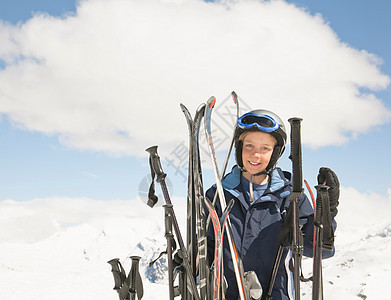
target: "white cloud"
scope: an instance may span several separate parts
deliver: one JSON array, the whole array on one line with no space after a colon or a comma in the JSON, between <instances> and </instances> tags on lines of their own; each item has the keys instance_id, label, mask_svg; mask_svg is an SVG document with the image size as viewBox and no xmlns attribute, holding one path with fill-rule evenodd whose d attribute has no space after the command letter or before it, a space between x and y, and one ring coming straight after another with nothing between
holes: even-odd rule
<instances>
[{"instance_id":1,"label":"white cloud","mask_svg":"<svg viewBox=\"0 0 391 300\"><path fill-rule=\"evenodd\" d=\"M75 15L57 18L42 14L35 16L25 23L15 26L0 22L0 57L8 66L0 72L0 113L7 114L17 125L29 130L58 135L61 142L72 147L121 154L144 155L144 149L154 143L163 146L177 144L186 138L186 125L178 103L183 102L193 113L199 104L214 95L221 101L234 89L245 103L252 108L266 108L276 111L285 119L295 115L303 118L303 142L315 147L342 143L349 139L387 121L391 113L372 92L388 87L390 78L380 71L381 59L363 50L359 51L342 42L319 15L313 16L303 10L282 1L223 1L219 3L208 3L198 0L171 1L155 0L116 0L110 1L86 0L80 2Z\"/></svg>"}]
</instances>

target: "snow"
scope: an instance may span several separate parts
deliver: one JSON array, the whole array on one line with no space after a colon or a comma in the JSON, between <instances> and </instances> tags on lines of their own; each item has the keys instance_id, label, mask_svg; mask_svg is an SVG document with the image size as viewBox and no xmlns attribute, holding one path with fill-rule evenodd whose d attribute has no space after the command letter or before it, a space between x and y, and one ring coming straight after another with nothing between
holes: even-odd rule
<instances>
[{"instance_id":1,"label":"snow","mask_svg":"<svg viewBox=\"0 0 391 300\"><path fill-rule=\"evenodd\" d=\"M110 266L107 261L118 257L128 273L131 262L129 257L135 255L141 256L140 269L144 287L144 300L168 299L166 259L162 257L152 268L148 267L149 262L157 257L161 251L165 250L164 225L164 211L160 202L153 208L148 207L142 199L104 201L82 198L53 197L22 202L4 200L0 202L0 300L24 299L23 298L46 300L79 299L118 299L117 293L113 290L114 284ZM352 188L342 188L336 236L336 256L323 261L324 289L325 299L391 299L387 291L389 276L391 269L391 220L388 216L391 206L390 197L383 197L372 193L361 194ZM175 196L172 201L183 234L185 234L186 199ZM311 299L311 283L302 283L302 299ZM311 274L312 259L303 259L303 268L306 277Z\"/></svg>"}]
</instances>

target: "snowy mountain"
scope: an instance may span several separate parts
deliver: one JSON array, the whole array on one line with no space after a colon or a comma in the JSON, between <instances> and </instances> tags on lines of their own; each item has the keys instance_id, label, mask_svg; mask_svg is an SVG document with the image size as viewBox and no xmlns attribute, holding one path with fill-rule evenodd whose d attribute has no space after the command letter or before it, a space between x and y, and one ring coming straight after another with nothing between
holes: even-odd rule
<instances>
[{"instance_id":1,"label":"snowy mountain","mask_svg":"<svg viewBox=\"0 0 391 300\"><path fill-rule=\"evenodd\" d=\"M144 286L144 300L168 299L167 273L165 257L161 258L152 268L148 267L149 262L158 256L165 248L166 242L164 236L164 211L160 204L153 208L148 207L141 199L101 201L83 198L68 198L55 197L24 202L5 200L0 202L0 300L27 299L49 300L90 299L118 299L117 293L113 290L114 282L108 261L113 258L119 258L127 273L130 268L130 255L141 255L140 270ZM351 188L342 188L336 236L336 256L323 261L324 271L325 299L391 299L387 291L389 276L391 269L391 220L389 216L391 205L390 197L383 197L373 194L361 194ZM185 225L185 198L173 198L174 209L181 227ZM302 299L311 299L311 283L302 283ZM303 263L305 275L311 275L312 259L305 259Z\"/></svg>"}]
</instances>

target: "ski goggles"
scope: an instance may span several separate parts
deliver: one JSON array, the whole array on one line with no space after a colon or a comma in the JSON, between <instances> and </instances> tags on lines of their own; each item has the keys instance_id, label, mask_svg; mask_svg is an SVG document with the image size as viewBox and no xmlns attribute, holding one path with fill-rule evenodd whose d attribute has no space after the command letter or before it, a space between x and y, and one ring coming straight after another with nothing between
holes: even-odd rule
<instances>
[{"instance_id":1,"label":"ski goggles","mask_svg":"<svg viewBox=\"0 0 391 300\"><path fill-rule=\"evenodd\" d=\"M243 129L247 129L252 127L255 126L261 131L269 133L274 131L278 129L279 125L273 118L268 115L260 115L250 112L245 114L238 119L238 127L242 128Z\"/></svg>"}]
</instances>

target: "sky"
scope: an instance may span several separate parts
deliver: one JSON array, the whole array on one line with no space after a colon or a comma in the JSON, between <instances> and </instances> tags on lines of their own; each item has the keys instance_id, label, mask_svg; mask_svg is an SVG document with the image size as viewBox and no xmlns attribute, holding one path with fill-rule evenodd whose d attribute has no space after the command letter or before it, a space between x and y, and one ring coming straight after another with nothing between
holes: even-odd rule
<instances>
[{"instance_id":1,"label":"sky","mask_svg":"<svg viewBox=\"0 0 391 300\"><path fill-rule=\"evenodd\" d=\"M193 115L199 105L213 95L217 97L218 104L213 113L216 147L221 164L228 146L234 112L229 96L232 89L238 93L242 110L265 108L276 112L285 120L293 116L302 117L303 163L304 177L314 186L319 166L328 166L337 172L344 187L352 187L363 193L389 194L391 186L388 179L391 125L391 36L391 4L387 0L366 1L228 1L207 3L199 0L175 1L146 0L20 1L0 2L0 166L0 200L10 199L21 201L55 196L82 197L106 200L144 197L147 189L148 161L144 149L157 144L172 192L178 196L186 195L186 162L187 128L179 103L185 104ZM206 186L212 184L213 177L208 167L208 155L204 152ZM279 165L290 171L289 145Z\"/></svg>"}]
</instances>

